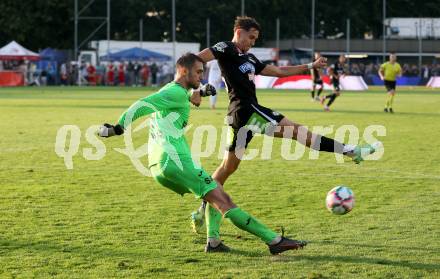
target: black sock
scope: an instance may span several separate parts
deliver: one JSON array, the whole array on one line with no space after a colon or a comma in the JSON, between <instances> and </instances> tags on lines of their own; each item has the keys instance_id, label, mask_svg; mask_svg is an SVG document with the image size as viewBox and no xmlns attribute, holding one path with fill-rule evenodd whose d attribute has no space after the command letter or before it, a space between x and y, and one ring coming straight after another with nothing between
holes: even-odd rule
<instances>
[{"instance_id":1,"label":"black sock","mask_svg":"<svg viewBox=\"0 0 440 279\"><path fill-rule=\"evenodd\" d=\"M313 99L315 95L315 91L313 90L312 89L311 94L311 95Z\"/></svg>"},{"instance_id":2,"label":"black sock","mask_svg":"<svg viewBox=\"0 0 440 279\"><path fill-rule=\"evenodd\" d=\"M327 106L329 106L333 103L337 96L336 93L333 93L330 98L329 102L328 102Z\"/></svg>"},{"instance_id":3,"label":"black sock","mask_svg":"<svg viewBox=\"0 0 440 279\"><path fill-rule=\"evenodd\" d=\"M319 97L323 89L322 87L318 90L317 95Z\"/></svg>"},{"instance_id":4,"label":"black sock","mask_svg":"<svg viewBox=\"0 0 440 279\"><path fill-rule=\"evenodd\" d=\"M328 138L324 136L318 135L315 141L311 147L312 149L320 151L343 154L344 144L334 140L335 139Z\"/></svg>"}]
</instances>

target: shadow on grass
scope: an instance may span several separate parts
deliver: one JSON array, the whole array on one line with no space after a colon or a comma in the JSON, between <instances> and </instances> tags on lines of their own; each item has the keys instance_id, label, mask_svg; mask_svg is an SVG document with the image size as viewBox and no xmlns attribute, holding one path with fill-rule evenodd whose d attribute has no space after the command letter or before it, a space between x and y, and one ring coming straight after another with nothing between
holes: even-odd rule
<instances>
[{"instance_id":1,"label":"shadow on grass","mask_svg":"<svg viewBox=\"0 0 440 279\"><path fill-rule=\"evenodd\" d=\"M13 252L21 249L53 253L53 252L64 253L72 253L80 255L84 257L89 257L92 253L94 256L115 258L120 259L121 257L134 258L149 258L155 249L140 252L121 249L108 249L91 246L83 246L61 245L49 241L31 242L4 240L0 240L0 255L4 256L9 252ZM321 255L297 255L281 254L283 255L271 256L270 260L276 262L295 262L305 260L315 262L336 262L360 264L375 264L409 268L413 269L436 270L440 270L440 264L434 264L414 262L403 260L393 260L378 258L351 256ZM259 258L271 255L268 250L263 248L260 252L235 249L232 247L231 251L228 255L244 256L252 258ZM201 260L193 258L187 259L182 259L183 263L196 263ZM228 258L228 261L233 261L233 258ZM408 246L404 249L411 249ZM365 247L369 247L367 244Z\"/></svg>"},{"instance_id":2,"label":"shadow on grass","mask_svg":"<svg viewBox=\"0 0 440 279\"><path fill-rule=\"evenodd\" d=\"M300 255L295 256L289 256L285 257L293 261L303 260L307 260L315 262L340 262L344 263L365 264L373 264L386 265L400 267L404 267L413 269L436 270L440 270L440 264L434 264L413 262L402 260L392 260L380 258L361 257L355 256L340 256L324 255L320 256Z\"/></svg>"},{"instance_id":3,"label":"shadow on grass","mask_svg":"<svg viewBox=\"0 0 440 279\"><path fill-rule=\"evenodd\" d=\"M439 254L440 254L440 248L418 247L405 246L389 245L381 245L377 244L373 245L369 244L355 243L340 242L331 240L323 240L321 241L313 241L313 243L323 245L333 245L344 246L352 248L355 247L360 247L377 249L396 250L402 251L403 250L416 251L429 252L433 252Z\"/></svg>"}]
</instances>

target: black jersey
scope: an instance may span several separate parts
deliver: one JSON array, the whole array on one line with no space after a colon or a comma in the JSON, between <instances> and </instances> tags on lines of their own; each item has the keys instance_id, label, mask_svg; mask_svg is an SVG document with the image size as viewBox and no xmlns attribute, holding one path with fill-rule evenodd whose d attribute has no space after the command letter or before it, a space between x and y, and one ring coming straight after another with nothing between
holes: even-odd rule
<instances>
[{"instance_id":1,"label":"black jersey","mask_svg":"<svg viewBox=\"0 0 440 279\"><path fill-rule=\"evenodd\" d=\"M333 71L336 76L336 77L338 80L340 76L344 74L344 69L343 65L338 62L335 63L330 66L330 67ZM333 78L333 77L334 76L330 77Z\"/></svg>"},{"instance_id":2,"label":"black jersey","mask_svg":"<svg viewBox=\"0 0 440 279\"><path fill-rule=\"evenodd\" d=\"M256 74L257 75L265 68L265 64L261 63L252 53L241 53L234 43L229 41L220 42L209 48L217 60L226 84L230 102L229 107L229 113L233 112L243 107L251 106L251 104L258 104L254 79Z\"/></svg>"}]
</instances>

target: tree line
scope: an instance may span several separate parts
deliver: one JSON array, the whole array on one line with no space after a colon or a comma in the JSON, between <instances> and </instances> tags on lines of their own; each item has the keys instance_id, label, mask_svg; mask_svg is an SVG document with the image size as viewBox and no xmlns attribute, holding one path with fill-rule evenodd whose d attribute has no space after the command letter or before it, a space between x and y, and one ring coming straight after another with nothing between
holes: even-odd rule
<instances>
[{"instance_id":1,"label":"tree line","mask_svg":"<svg viewBox=\"0 0 440 279\"><path fill-rule=\"evenodd\" d=\"M74 0L1 0L0 5L0 46L14 40L33 50L49 47L61 49L72 49L74 42ZM231 39L234 18L241 13L241 0L213 0L209 1L195 0L176 0L176 40L184 42L199 42L202 46L206 46L206 20L210 18L210 43ZM143 40L148 41L171 41L172 17L171 0L111 0L111 39L122 40L139 40L139 20L143 18ZM315 35L325 38L345 31L347 18L351 19L351 38L362 38L365 32L371 32L376 39L382 35L382 0L362 0L358 1L340 0L316 0ZM299 38L309 38L311 31L311 0L245 0L245 14L256 18L262 26L262 32L258 45L262 45L266 41L276 39L276 18L280 19L280 39ZM440 17L440 6L438 0L417 1L409 0L387 0L387 17ZM80 16L95 16L106 17L107 0L95 0ZM95 20L81 20L79 26L79 42L83 40L102 22ZM93 40L106 39L106 28L105 26L94 35ZM91 0L78 0L80 10Z\"/></svg>"}]
</instances>

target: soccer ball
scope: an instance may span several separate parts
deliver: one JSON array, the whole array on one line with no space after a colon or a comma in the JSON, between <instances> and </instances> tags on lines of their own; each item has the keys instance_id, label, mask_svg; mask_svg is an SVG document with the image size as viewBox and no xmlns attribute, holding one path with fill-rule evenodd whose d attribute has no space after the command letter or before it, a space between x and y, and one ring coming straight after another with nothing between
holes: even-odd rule
<instances>
[{"instance_id":1,"label":"soccer ball","mask_svg":"<svg viewBox=\"0 0 440 279\"><path fill-rule=\"evenodd\" d=\"M353 209L355 200L353 191L349 188L345 186L337 186L329 191L326 198L326 206L328 210L334 214L338 215L342 215L348 213Z\"/></svg>"}]
</instances>

